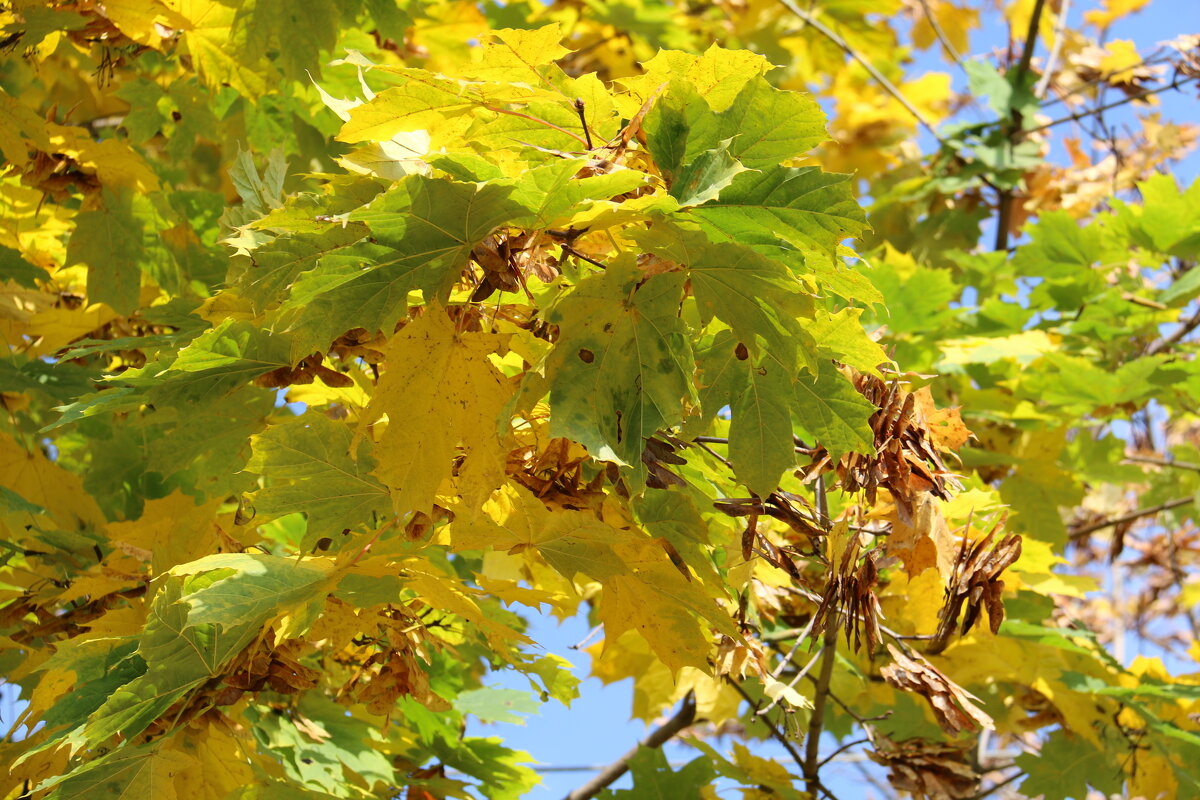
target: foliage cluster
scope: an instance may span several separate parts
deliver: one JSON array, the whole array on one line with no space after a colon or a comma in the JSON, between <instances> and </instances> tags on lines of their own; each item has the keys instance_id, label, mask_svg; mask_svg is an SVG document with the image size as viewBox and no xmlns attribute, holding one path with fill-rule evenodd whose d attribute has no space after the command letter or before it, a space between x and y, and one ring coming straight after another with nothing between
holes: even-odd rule
<instances>
[{"instance_id":1,"label":"foliage cluster","mask_svg":"<svg viewBox=\"0 0 1200 800\"><path fill-rule=\"evenodd\" d=\"M1200 489L1200 368L1192 335L1200 323L1200 187L1181 188L1164 168L1193 147L1198 131L1154 113L1159 93L1191 91L1200 75L1200 37L1184 37L1147 55L1109 33L1145 0L1107 0L1070 25L1066 0L1007 3L1008 50L993 58L967 58L970 31L992 10L940 0L493 2L353 0L16 0L0 9L0 204L0 665L29 705L0 746L4 797L388 798L520 797L539 780L529 756L473 729L576 697L578 677L526 635L528 614L588 615L604 634L589 650L595 676L635 682L635 715L650 722L679 706L655 741L686 730L696 758L678 771L650 746L630 758L634 790L584 786L574 797L832 797L824 770L839 751L863 747L896 791L960 800L999 790L1058 800L1097 791L1150 798L1200 797L1200 633L1196 494ZM939 53L969 80L969 96L956 96L948 73L913 74L912 48ZM500 669L528 677L530 693L488 685ZM786 756L773 761L754 746L770 737ZM1128 659L1128 639L1158 654Z\"/></svg>"}]
</instances>

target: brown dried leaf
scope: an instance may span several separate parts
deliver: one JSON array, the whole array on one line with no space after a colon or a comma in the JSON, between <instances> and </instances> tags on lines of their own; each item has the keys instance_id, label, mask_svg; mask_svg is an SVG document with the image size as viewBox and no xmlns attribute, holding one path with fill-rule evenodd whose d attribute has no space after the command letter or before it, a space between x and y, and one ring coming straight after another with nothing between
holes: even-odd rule
<instances>
[{"instance_id":1,"label":"brown dried leaf","mask_svg":"<svg viewBox=\"0 0 1200 800\"><path fill-rule=\"evenodd\" d=\"M943 730L952 735L982 727L990 730L995 728L993 720L977 704L978 698L956 684L925 659L915 653L910 657L889 643L887 649L894 662L882 668L879 673L892 686L903 691L915 692L926 698Z\"/></svg>"},{"instance_id":2,"label":"brown dried leaf","mask_svg":"<svg viewBox=\"0 0 1200 800\"><path fill-rule=\"evenodd\" d=\"M939 743L916 738L895 743L883 738L876 742L874 752L869 753L870 759L889 769L888 780L898 790L911 793L915 798L933 800L964 800L975 796L979 789L981 777L970 764L969 753L974 743Z\"/></svg>"}]
</instances>

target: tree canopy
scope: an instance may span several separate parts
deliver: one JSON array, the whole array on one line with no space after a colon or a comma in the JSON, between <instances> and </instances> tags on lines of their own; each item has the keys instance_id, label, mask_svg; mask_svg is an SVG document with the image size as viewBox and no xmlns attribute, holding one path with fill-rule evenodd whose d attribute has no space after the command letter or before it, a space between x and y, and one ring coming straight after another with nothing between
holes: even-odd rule
<instances>
[{"instance_id":1,"label":"tree canopy","mask_svg":"<svg viewBox=\"0 0 1200 800\"><path fill-rule=\"evenodd\" d=\"M1200 75L1200 35L1139 49L1120 29L1147 0L978 2L821 0L410 2L383 0L15 0L0 7L0 534L0 673L28 704L0 743L0 794L7 798L518 798L539 782L535 756L505 746L502 726L546 703L571 703L581 676L527 635L532 615L586 616L601 638L587 647L594 676L635 683L633 714L656 727L645 745L578 789L572 798L837 798L822 770L843 753L866 753L869 778L896 795L962 800L996 792L1058 800L1097 792L1147 798L1200 797L1200 538L1194 502L1200 489L1200 188L1171 176L1200 129L1161 114L1162 97L1194 95ZM679 736L693 749L686 765L672 765L657 745ZM494 685L499 671L528 678L529 692ZM633 789L605 788L628 769Z\"/></svg>"}]
</instances>

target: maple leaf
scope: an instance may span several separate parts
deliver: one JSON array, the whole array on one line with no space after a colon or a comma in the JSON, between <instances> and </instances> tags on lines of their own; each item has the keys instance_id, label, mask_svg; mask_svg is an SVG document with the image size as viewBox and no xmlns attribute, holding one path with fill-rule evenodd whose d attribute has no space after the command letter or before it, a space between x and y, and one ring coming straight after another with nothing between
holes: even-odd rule
<instances>
[{"instance_id":1,"label":"maple leaf","mask_svg":"<svg viewBox=\"0 0 1200 800\"><path fill-rule=\"evenodd\" d=\"M369 442L354 442L350 429L318 415L313 419L298 417L289 422L272 426L253 440L254 453L246 466L247 470L271 476L272 480L253 495L254 509L264 520L296 512L305 513L308 523L301 545L307 550L323 537L339 541L343 530L371 520L391 508L388 489L371 475L375 463Z\"/></svg>"},{"instance_id":2,"label":"maple leaf","mask_svg":"<svg viewBox=\"0 0 1200 800\"><path fill-rule=\"evenodd\" d=\"M683 297L683 276L677 273L656 275L644 280L633 261L625 259L584 280L546 312L547 321L560 325L560 337L543 366L555 411L551 417L551 434L579 441L599 458L625 465L636 463L644 447L644 437L681 419L684 400L691 395L692 356L678 309Z\"/></svg>"},{"instance_id":3,"label":"maple leaf","mask_svg":"<svg viewBox=\"0 0 1200 800\"><path fill-rule=\"evenodd\" d=\"M502 428L501 411L511 396L511 386L488 358L504 347L503 337L482 333L459 332L442 307L432 304L393 337L385 352L387 367L359 423L354 442L361 441L369 427L386 414L389 421L375 449L380 458L374 473L392 489L392 500L397 512L430 511L443 481L456 476L456 493L464 499L467 509L477 509L504 480L506 454L497 431ZM462 447L462 462L454 467L460 443Z\"/></svg>"}]
</instances>

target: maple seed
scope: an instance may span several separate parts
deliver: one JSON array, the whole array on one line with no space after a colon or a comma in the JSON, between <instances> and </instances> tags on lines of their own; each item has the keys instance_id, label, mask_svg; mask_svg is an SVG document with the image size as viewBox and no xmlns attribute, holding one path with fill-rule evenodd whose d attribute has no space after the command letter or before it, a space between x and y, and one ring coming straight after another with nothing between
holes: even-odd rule
<instances>
[{"instance_id":1,"label":"maple seed","mask_svg":"<svg viewBox=\"0 0 1200 800\"><path fill-rule=\"evenodd\" d=\"M578 357L585 363L590 364L595 360L595 354L590 350L585 348L581 348L578 353Z\"/></svg>"}]
</instances>

